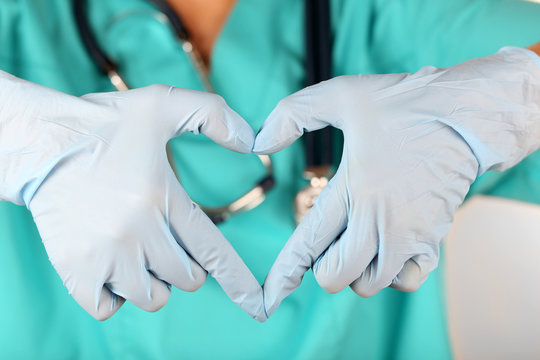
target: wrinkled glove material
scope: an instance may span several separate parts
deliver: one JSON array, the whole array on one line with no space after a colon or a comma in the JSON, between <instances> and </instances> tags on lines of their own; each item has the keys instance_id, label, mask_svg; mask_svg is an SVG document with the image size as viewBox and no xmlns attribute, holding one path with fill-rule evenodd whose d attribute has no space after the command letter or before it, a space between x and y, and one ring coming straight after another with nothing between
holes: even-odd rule
<instances>
[{"instance_id":1,"label":"wrinkled glove material","mask_svg":"<svg viewBox=\"0 0 540 360\"><path fill-rule=\"evenodd\" d=\"M449 231L454 213L463 201L473 181L485 171L508 169L540 146L540 61L534 53L524 49L508 47L491 56L475 59L447 68L425 67L413 74L364 75L339 77L302 90L282 100L266 120L256 138L253 152L264 154L274 153L288 146L305 132L331 126L341 129L344 135L344 148L341 162L336 173L278 256L264 283L265 305L269 316L275 311L283 299L300 285L304 273L312 267L316 280L323 288L332 293L340 291L349 285L360 296L371 296L388 286L405 291L415 291L438 265L439 246Z\"/></svg>"},{"instance_id":2,"label":"wrinkled glove material","mask_svg":"<svg viewBox=\"0 0 540 360\"><path fill-rule=\"evenodd\" d=\"M126 300L147 311L156 311L166 303L170 295L170 285L186 291L196 291L205 281L208 273L215 278L230 298L258 321L266 320L261 287L232 246L204 213L191 200L177 180L168 162L165 145L172 138L186 132L203 133L222 146L241 153L251 153L254 139L253 130L216 95L159 85L123 92L89 94L80 98L71 96L0 73L0 199L26 205L32 213L50 260L72 296L89 313L97 319L105 319L113 315Z\"/></svg>"}]
</instances>

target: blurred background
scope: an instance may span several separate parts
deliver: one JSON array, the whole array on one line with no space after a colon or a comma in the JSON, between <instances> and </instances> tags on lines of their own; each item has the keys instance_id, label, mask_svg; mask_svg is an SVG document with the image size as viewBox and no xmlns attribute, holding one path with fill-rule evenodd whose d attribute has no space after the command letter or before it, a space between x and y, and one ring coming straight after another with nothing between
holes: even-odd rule
<instances>
[{"instance_id":1,"label":"blurred background","mask_svg":"<svg viewBox=\"0 0 540 360\"><path fill-rule=\"evenodd\" d=\"M512 200L483 196L474 196L458 211L450 234L445 244L444 271L445 269L448 324L455 359L540 359L540 353L540 258L540 206Z\"/></svg>"}]
</instances>

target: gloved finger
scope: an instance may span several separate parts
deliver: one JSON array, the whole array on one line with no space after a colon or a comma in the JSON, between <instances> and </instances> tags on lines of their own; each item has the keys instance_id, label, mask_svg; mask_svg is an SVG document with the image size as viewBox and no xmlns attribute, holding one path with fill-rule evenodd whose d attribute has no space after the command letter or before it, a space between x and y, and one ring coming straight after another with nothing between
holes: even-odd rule
<instances>
[{"instance_id":1,"label":"gloved finger","mask_svg":"<svg viewBox=\"0 0 540 360\"><path fill-rule=\"evenodd\" d=\"M354 211L350 215L347 228L339 238L334 241L321 257L318 258L313 267L313 271L318 284L329 293L337 293L345 288L358 278L375 257L378 251L376 242L372 240L376 238L377 234L370 234L361 229L371 229L374 227L369 222L369 217L355 216Z\"/></svg>"},{"instance_id":2,"label":"gloved finger","mask_svg":"<svg viewBox=\"0 0 540 360\"><path fill-rule=\"evenodd\" d=\"M262 322L267 319L264 309L262 288L236 251L219 230L199 207L192 203L188 196L180 185L173 183L174 190L171 194L168 205L169 213L170 228L173 235L182 248L216 280L231 300L237 304L255 319Z\"/></svg>"},{"instance_id":3,"label":"gloved finger","mask_svg":"<svg viewBox=\"0 0 540 360\"><path fill-rule=\"evenodd\" d=\"M64 284L68 290L69 293L82 308L97 320L102 321L111 317L124 303L125 299L113 293L102 283L96 283L92 277L84 277L66 276L64 282ZM62 274L59 273L63 279Z\"/></svg>"},{"instance_id":4,"label":"gloved finger","mask_svg":"<svg viewBox=\"0 0 540 360\"><path fill-rule=\"evenodd\" d=\"M263 286L264 290L266 311L269 317L277 309L282 300L295 290L299 286L306 271L313 265L315 261L328 247L345 228L347 223L347 203L344 193L338 189L336 176L329 183L316 200L314 205L292 235L281 251L266 278Z\"/></svg>"},{"instance_id":5,"label":"gloved finger","mask_svg":"<svg viewBox=\"0 0 540 360\"><path fill-rule=\"evenodd\" d=\"M426 281L429 274L432 271L437 267L437 261L430 256L426 255L419 255L421 256L416 256L408 260L404 265L402 269L393 280L390 286L395 289L406 292L414 292Z\"/></svg>"},{"instance_id":6,"label":"gloved finger","mask_svg":"<svg viewBox=\"0 0 540 360\"><path fill-rule=\"evenodd\" d=\"M152 272L155 277L168 283L182 290L191 292L199 289L204 283L208 273L183 250L175 240L166 224L162 225L167 228L160 232L169 236L161 241L156 241L151 244L151 248L145 250L148 260L148 270Z\"/></svg>"},{"instance_id":7,"label":"gloved finger","mask_svg":"<svg viewBox=\"0 0 540 360\"><path fill-rule=\"evenodd\" d=\"M387 250L381 251L379 246L379 253L372 261L362 273L359 278L354 281L350 286L354 292L363 297L371 297L386 287L390 286L393 280L401 270L408 256Z\"/></svg>"},{"instance_id":8,"label":"gloved finger","mask_svg":"<svg viewBox=\"0 0 540 360\"><path fill-rule=\"evenodd\" d=\"M144 267L127 272L121 271L117 271L114 273L126 275L108 280L107 286L112 292L125 299L145 311L154 312L162 308L167 302L170 296L171 291L168 285L162 281L157 279L149 272Z\"/></svg>"},{"instance_id":9,"label":"gloved finger","mask_svg":"<svg viewBox=\"0 0 540 360\"><path fill-rule=\"evenodd\" d=\"M251 153L254 141L254 132L247 122L228 106L222 97L215 94L165 85L158 84L147 87L118 92L102 93L91 93L80 97L86 101L111 107L122 103L130 107L129 111L143 111L140 109L150 109L148 116L153 119L157 117L164 121L160 126L168 126L168 131L163 132L169 136L166 141L185 132L191 132L195 134L202 133L218 144L228 149L242 153ZM144 104L153 104L145 108ZM158 109L157 115L155 111L156 105Z\"/></svg>"},{"instance_id":10,"label":"gloved finger","mask_svg":"<svg viewBox=\"0 0 540 360\"><path fill-rule=\"evenodd\" d=\"M255 139L253 152L259 154L271 154L286 148L296 140L303 135L304 131L312 131L320 129L330 124L313 117L312 110L312 105L313 101L312 97L313 87L308 87L293 94L281 100L264 122Z\"/></svg>"},{"instance_id":11,"label":"gloved finger","mask_svg":"<svg viewBox=\"0 0 540 360\"><path fill-rule=\"evenodd\" d=\"M173 127L173 136L177 136L185 132L191 132L197 134L201 133L207 136L219 145L231 150L242 153L251 153L254 141L254 132L247 122L229 107L221 96L214 94L192 90L173 87L168 87L165 98L162 104L162 110L165 115Z\"/></svg>"},{"instance_id":12,"label":"gloved finger","mask_svg":"<svg viewBox=\"0 0 540 360\"><path fill-rule=\"evenodd\" d=\"M341 109L346 107L347 102L353 101L357 103L362 100L361 96L351 98L351 88L357 86L357 78L348 76L336 78L308 87L282 99L267 118L256 136L253 151L258 154L271 154L287 147L297 139L302 136L304 132L314 131L330 125L342 129L342 119L340 113Z\"/></svg>"}]
</instances>

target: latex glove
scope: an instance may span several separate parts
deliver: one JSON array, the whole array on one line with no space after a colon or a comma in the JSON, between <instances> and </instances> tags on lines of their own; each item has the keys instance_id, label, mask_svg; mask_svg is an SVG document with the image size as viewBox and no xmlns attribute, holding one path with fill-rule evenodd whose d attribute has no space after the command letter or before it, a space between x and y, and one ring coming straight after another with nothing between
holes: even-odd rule
<instances>
[{"instance_id":1,"label":"latex glove","mask_svg":"<svg viewBox=\"0 0 540 360\"><path fill-rule=\"evenodd\" d=\"M167 160L166 144L171 138L186 132L203 133L225 148L244 153L251 152L254 136L252 129L216 95L160 85L122 92L91 94L77 98L0 73L0 198L19 204L25 204L32 213L51 261L72 296L91 315L100 320L108 318L127 300L146 311L156 311L166 303L170 294L169 283L184 291L195 291L205 282L207 272L216 279L230 298L257 320L265 320L261 287L231 245L209 219L190 199L177 180Z\"/></svg>"},{"instance_id":2,"label":"latex glove","mask_svg":"<svg viewBox=\"0 0 540 360\"><path fill-rule=\"evenodd\" d=\"M255 140L254 152L264 154L273 153L286 147L306 132L330 125L342 129L344 136L344 148L341 162L336 173L282 250L264 282L265 303L268 315L272 314L284 298L300 285L304 273L311 267L319 284L331 294L350 286L360 296L368 297L389 286L405 291L415 291L438 264L439 246L449 231L454 215L476 177L488 170L503 170L515 164L538 147L540 143L540 63L536 55L523 49L506 48L494 55L476 59L445 69L426 67L414 74L366 75L340 77L305 89L282 100L265 122Z\"/></svg>"}]
</instances>

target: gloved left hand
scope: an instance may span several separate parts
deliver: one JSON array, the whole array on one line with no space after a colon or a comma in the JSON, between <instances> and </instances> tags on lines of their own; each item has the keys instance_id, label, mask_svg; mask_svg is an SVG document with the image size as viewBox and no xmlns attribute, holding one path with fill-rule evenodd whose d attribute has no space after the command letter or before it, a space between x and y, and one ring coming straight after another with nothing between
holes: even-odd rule
<instances>
[{"instance_id":1,"label":"gloved left hand","mask_svg":"<svg viewBox=\"0 0 540 360\"><path fill-rule=\"evenodd\" d=\"M307 131L311 131L330 125L344 131L344 146L342 160L336 173L279 254L264 283L265 305L269 317L284 298L298 287L305 272L311 267L319 284L332 294L350 286L360 296L371 296L387 286L414 292L438 264L440 244L449 231L454 215L476 177L488 170L502 170L515 164L540 146L540 59L530 51L516 48L505 48L494 55L468 61L450 68L440 69L425 67L415 74L368 75L339 77L305 89L281 101L265 122L255 141L254 152L269 154L283 149Z\"/></svg>"}]
</instances>

